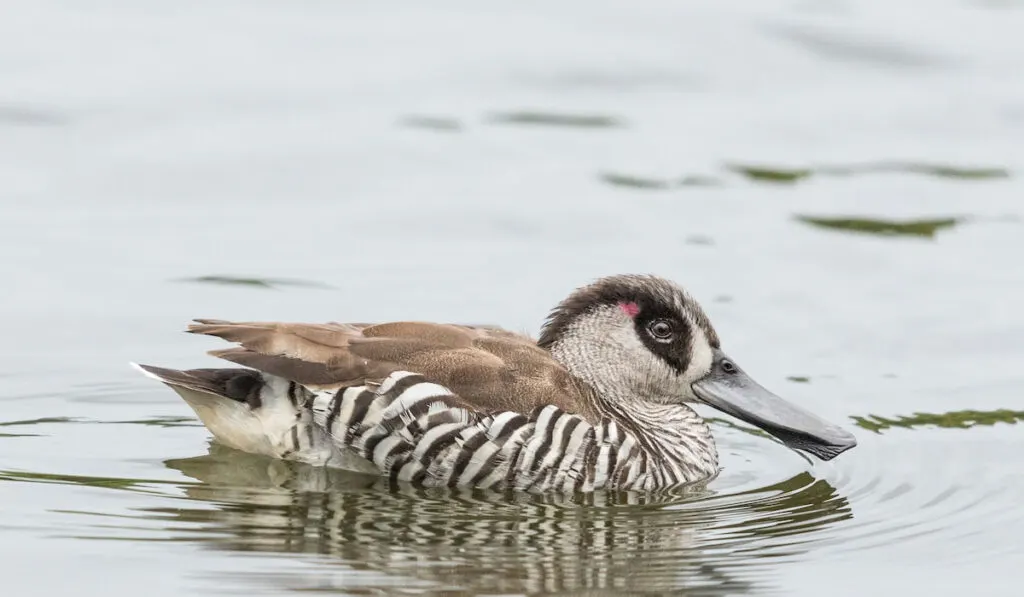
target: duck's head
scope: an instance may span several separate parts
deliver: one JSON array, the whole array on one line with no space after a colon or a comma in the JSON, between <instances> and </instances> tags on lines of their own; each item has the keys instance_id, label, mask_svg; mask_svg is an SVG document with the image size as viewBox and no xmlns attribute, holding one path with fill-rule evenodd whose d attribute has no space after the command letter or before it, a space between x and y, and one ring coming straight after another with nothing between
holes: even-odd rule
<instances>
[{"instance_id":1,"label":"duck's head","mask_svg":"<svg viewBox=\"0 0 1024 597\"><path fill-rule=\"evenodd\" d=\"M669 404L702 403L761 428L789 446L828 460L857 445L852 434L785 400L761 386L721 349L720 339L705 312L691 295L673 282L654 276L624 275L604 278L578 289L554 309L544 327L539 342L574 374L594 388L599 399L619 408L642 408L645 403Z\"/></svg>"}]
</instances>

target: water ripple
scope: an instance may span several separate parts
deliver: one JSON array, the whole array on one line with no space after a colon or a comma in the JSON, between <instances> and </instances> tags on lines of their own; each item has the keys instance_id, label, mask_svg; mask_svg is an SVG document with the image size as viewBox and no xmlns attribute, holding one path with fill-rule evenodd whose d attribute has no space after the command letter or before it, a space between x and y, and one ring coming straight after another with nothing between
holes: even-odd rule
<instances>
[{"instance_id":1,"label":"water ripple","mask_svg":"<svg viewBox=\"0 0 1024 597\"><path fill-rule=\"evenodd\" d=\"M763 558L788 558L803 553L811 536L851 517L850 503L828 482L803 472L768 486L719 494L701 487L655 495L630 492L603 492L575 496L506 494L468 490L390 488L379 479L264 459L212 445L209 455L168 461L167 466L197 481L178 485L139 480L95 479L5 471L0 480L59 482L160 493L174 501L166 505L140 507L127 514L98 513L101 519L78 525L80 539L189 540L215 550L328 556L351 569L375 572L353 587L353 577L332 567L320 570L319 586L343 583L345 590L377 590L399 578L441 589L457 585L465 591L541 592L614 591L640 586L655 593L686 588L699 594L720 594L770 585L770 570L762 565ZM246 576L246 582L275 583L292 590L304 587L309 578ZM91 518L89 512L68 513Z\"/></svg>"},{"instance_id":2,"label":"water ripple","mask_svg":"<svg viewBox=\"0 0 1024 597\"><path fill-rule=\"evenodd\" d=\"M179 479L138 479L1 470L0 482L66 484L134 495L131 509L116 511L78 507L59 512L74 519L60 531L76 539L186 542L215 551L285 554L318 564L300 574L272 571L222 572L239 584L293 590L391 591L400 586L464 594L483 592L542 594L644 592L719 595L772 590L781 564L829 553L840 556L882 546L909 546L919 558L959 540L995 530L1015 517L1011 491L986 491L956 475L902 475L898 459L879 469L879 445L866 441L859 456L840 465L807 462L762 433L724 420L713 420L725 464L724 474L710 485L657 494L613 492L573 495L533 495L466 490L395 488L378 478L311 467L244 454L212 444L207 455L165 461ZM102 434L106 421L40 419L13 422L12 428L35 430L35 424L76 423L67 428ZM171 433L182 433L181 421L147 420L109 421L123 425L156 425ZM958 554L963 561L1008 550L1006 542L995 542L986 550ZM952 427L935 433L973 433L970 429ZM952 458L944 465L958 471L964 463Z\"/></svg>"}]
</instances>

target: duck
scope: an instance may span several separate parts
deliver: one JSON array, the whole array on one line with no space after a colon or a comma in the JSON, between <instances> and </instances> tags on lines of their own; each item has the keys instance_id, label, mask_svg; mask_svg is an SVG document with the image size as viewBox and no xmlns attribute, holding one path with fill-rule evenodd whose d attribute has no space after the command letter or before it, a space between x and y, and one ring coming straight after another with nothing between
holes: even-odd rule
<instances>
[{"instance_id":1,"label":"duck","mask_svg":"<svg viewBox=\"0 0 1024 597\"><path fill-rule=\"evenodd\" d=\"M279 459L370 474L413 486L534 492L659 491L710 481L720 473L719 457L711 428L693 407L703 404L764 430L790 448L827 461L856 446L854 435L761 386L721 349L721 341L707 314L689 292L669 279L646 273L605 276L574 290L549 313L537 338L497 326L408 321L376 323L288 323L195 319L186 331L234 343L208 353L237 366L180 370L132 363L142 373L170 387L188 404L216 442L241 451Z\"/></svg>"}]
</instances>

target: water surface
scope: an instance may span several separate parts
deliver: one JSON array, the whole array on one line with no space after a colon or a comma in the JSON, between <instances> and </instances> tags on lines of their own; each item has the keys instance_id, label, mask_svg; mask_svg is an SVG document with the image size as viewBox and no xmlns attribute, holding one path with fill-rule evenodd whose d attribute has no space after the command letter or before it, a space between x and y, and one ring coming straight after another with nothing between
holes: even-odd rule
<instances>
[{"instance_id":1,"label":"water surface","mask_svg":"<svg viewBox=\"0 0 1024 597\"><path fill-rule=\"evenodd\" d=\"M929 595L1018 595L1012 567L1021 560L1024 427L1024 274L1021 270L1024 112L1024 12L1013 2L941 2L849 2L685 3L651 0L614 7L576 1L486 7L464 0L421 3L60 2L40 0L0 12L0 498L0 573L10 594L88 593L153 595L324 592L343 594L472 594L905 595L928 587ZM367 479L248 456L217 447L176 394L136 374L128 360L178 367L211 366L217 342L180 333L190 318L369 321L404 318L498 324L535 333L548 309L574 287L602 274L650 271L677 279L702 300L732 355L763 384L855 432L861 445L828 464L807 459L733 420L710 412L725 470L706 490L656 497L626 494L566 498L388 490Z\"/></svg>"}]
</instances>

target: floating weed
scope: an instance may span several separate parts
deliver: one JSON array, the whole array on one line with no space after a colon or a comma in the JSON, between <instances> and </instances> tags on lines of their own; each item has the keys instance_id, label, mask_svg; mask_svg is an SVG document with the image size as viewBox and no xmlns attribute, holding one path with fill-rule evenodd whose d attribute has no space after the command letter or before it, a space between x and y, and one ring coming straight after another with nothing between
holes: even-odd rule
<instances>
[{"instance_id":1,"label":"floating weed","mask_svg":"<svg viewBox=\"0 0 1024 597\"><path fill-rule=\"evenodd\" d=\"M624 122L620 119L612 116L596 114L577 114L524 110L498 113L492 114L488 120L494 123L530 126L542 126L580 128L612 128L624 126Z\"/></svg>"},{"instance_id":2,"label":"floating weed","mask_svg":"<svg viewBox=\"0 0 1024 597\"><path fill-rule=\"evenodd\" d=\"M604 182L614 186L631 188L643 190L668 190L681 187L705 187L720 186L723 182L713 177L698 175L690 175L677 179L652 178L619 173L605 172L599 174L599 178Z\"/></svg>"},{"instance_id":3,"label":"floating weed","mask_svg":"<svg viewBox=\"0 0 1024 597\"><path fill-rule=\"evenodd\" d=\"M272 278L241 277L222 275L209 275L205 276L182 278L175 280L182 282L246 286L269 289L274 289L283 286L303 287L328 289L333 287L322 283L295 279Z\"/></svg>"},{"instance_id":4,"label":"floating weed","mask_svg":"<svg viewBox=\"0 0 1024 597\"><path fill-rule=\"evenodd\" d=\"M89 476L46 473L4 470L0 470L0 481L19 482L45 483L67 485L74 485L136 491L151 493L152 491L145 486L155 485L170 485L179 486L183 484L179 481L155 480Z\"/></svg>"},{"instance_id":5,"label":"floating weed","mask_svg":"<svg viewBox=\"0 0 1024 597\"><path fill-rule=\"evenodd\" d=\"M411 115L403 117L399 120L399 124L403 127L424 129L442 132L457 132L463 129L462 123L458 120L453 118L423 115Z\"/></svg>"},{"instance_id":6,"label":"floating weed","mask_svg":"<svg viewBox=\"0 0 1024 597\"><path fill-rule=\"evenodd\" d=\"M67 417L45 417L36 419L8 421L0 421L0 427L7 427L26 426L57 423L75 423L82 422L83 419ZM0 432L0 438L29 437L44 437L44 434L36 433L20 433Z\"/></svg>"},{"instance_id":7,"label":"floating weed","mask_svg":"<svg viewBox=\"0 0 1024 597\"><path fill-rule=\"evenodd\" d=\"M951 165L908 161L879 161L870 163L847 165L821 165L804 168L788 168L730 163L725 165L725 168L756 182L792 184L805 180L813 176L847 176L882 173L906 173L931 176L950 179L973 180L1004 179L1010 177L1010 171L1004 168L994 167L963 167Z\"/></svg>"},{"instance_id":8,"label":"floating weed","mask_svg":"<svg viewBox=\"0 0 1024 597\"><path fill-rule=\"evenodd\" d=\"M1008 170L1003 168L981 167L976 168L914 162L877 162L877 163L843 167L839 166L828 166L819 168L818 172L823 174L842 175L851 175L868 173L895 172L911 173L946 178L970 180L997 179L1007 178L1011 175Z\"/></svg>"},{"instance_id":9,"label":"floating weed","mask_svg":"<svg viewBox=\"0 0 1024 597\"><path fill-rule=\"evenodd\" d=\"M73 423L82 422L84 419L69 417L46 417L35 419L25 420L5 421L7 422L0 421L0 427L34 425L56 423Z\"/></svg>"},{"instance_id":10,"label":"floating weed","mask_svg":"<svg viewBox=\"0 0 1024 597\"><path fill-rule=\"evenodd\" d=\"M666 190L672 188L672 181L663 179L646 178L637 176L612 173L602 173L600 176L601 180L613 186L626 187L637 189L650 190Z\"/></svg>"},{"instance_id":11,"label":"floating weed","mask_svg":"<svg viewBox=\"0 0 1024 597\"><path fill-rule=\"evenodd\" d=\"M751 180L758 182L762 182L784 184L792 184L809 177L814 173L809 169L788 169L772 167L753 166L738 164L726 164L727 169L742 175Z\"/></svg>"},{"instance_id":12,"label":"floating weed","mask_svg":"<svg viewBox=\"0 0 1024 597\"><path fill-rule=\"evenodd\" d=\"M796 383L809 383L811 380L811 378L807 376L788 376L786 379L789 381Z\"/></svg>"},{"instance_id":13,"label":"floating weed","mask_svg":"<svg viewBox=\"0 0 1024 597\"><path fill-rule=\"evenodd\" d=\"M998 409L989 411L964 410L938 414L928 413L915 413L909 416L900 416L889 418L876 415L858 416L851 417L857 426L876 433L895 428L913 429L920 427L935 427L955 429L963 429L979 426L992 426L999 423L1016 424L1024 420L1024 411L1017 411L1006 409Z\"/></svg>"},{"instance_id":14,"label":"floating weed","mask_svg":"<svg viewBox=\"0 0 1024 597\"><path fill-rule=\"evenodd\" d=\"M891 236L914 236L928 238L933 238L939 230L948 229L962 222L966 219L953 217L899 221L875 218L831 217L818 217L802 215L796 215L797 220L810 225L827 229L858 233Z\"/></svg>"}]
</instances>

